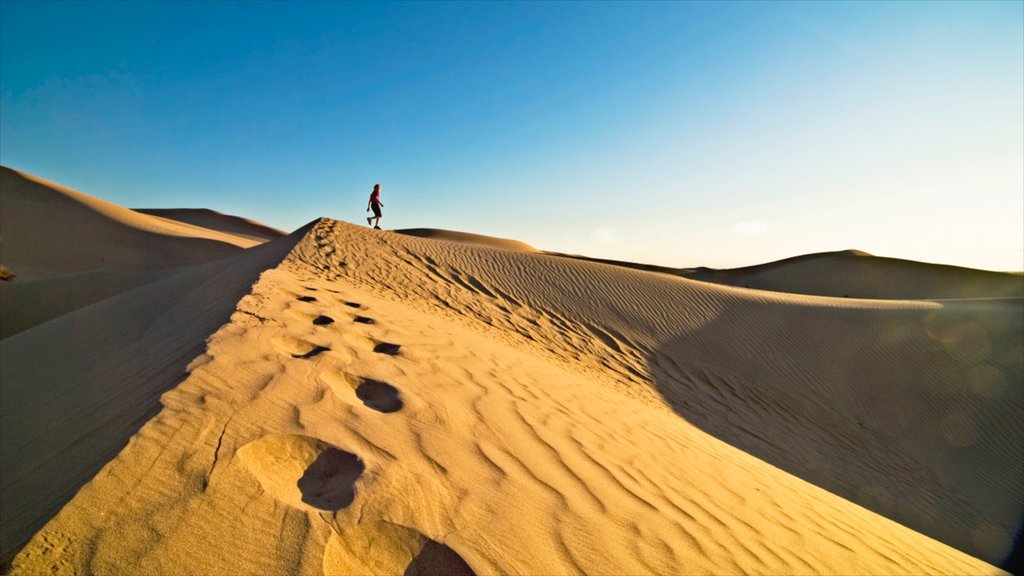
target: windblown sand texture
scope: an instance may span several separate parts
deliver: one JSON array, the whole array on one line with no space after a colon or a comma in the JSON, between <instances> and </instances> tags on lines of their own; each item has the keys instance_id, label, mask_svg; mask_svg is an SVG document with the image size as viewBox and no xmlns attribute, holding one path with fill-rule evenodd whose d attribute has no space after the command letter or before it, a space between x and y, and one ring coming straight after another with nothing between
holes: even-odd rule
<instances>
[{"instance_id":1,"label":"windblown sand texture","mask_svg":"<svg viewBox=\"0 0 1024 576\"><path fill-rule=\"evenodd\" d=\"M1 341L3 552L13 559L13 573L592 574L993 574L1011 547L1023 509L1024 319L1020 298L926 301L835 298L751 290L539 253L527 246L438 231L408 236L322 219L301 230L78 309Z\"/></svg>"}]
</instances>

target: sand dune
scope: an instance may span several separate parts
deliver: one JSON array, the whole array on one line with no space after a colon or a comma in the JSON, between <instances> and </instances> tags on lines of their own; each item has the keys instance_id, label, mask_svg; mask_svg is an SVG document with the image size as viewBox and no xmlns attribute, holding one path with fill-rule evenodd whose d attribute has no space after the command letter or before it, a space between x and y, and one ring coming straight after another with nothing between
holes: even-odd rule
<instances>
[{"instance_id":1,"label":"sand dune","mask_svg":"<svg viewBox=\"0 0 1024 576\"><path fill-rule=\"evenodd\" d=\"M876 256L853 250L800 256L757 266L722 270L700 268L681 274L690 278L738 286L793 293L860 298L905 299L1018 298L1024 298L1024 276L1015 273L995 272Z\"/></svg>"},{"instance_id":2,"label":"sand dune","mask_svg":"<svg viewBox=\"0 0 1024 576\"><path fill-rule=\"evenodd\" d=\"M4 544L11 541L7 509L49 475L34 460L56 456L75 435L108 429L89 417L67 428L60 443L39 433L11 444L13 430L44 430L67 390L86 387L75 401L114 411L122 422L98 447L83 447L77 458L95 467L131 434L130 441L25 546L13 561L13 573L626 573L998 574L1022 513L1021 446L1024 445L1020 300L948 302L860 300L768 293L489 245L381 232L323 219L309 229L230 259L236 270L209 263L196 269L218 269L217 286L196 288L193 304L181 304L145 330L145 349L124 350L141 332L123 334L120 325L172 278L103 302L3 341ZM189 374L178 384L169 376L236 296L237 309L189 364ZM93 351L63 362L58 357L76 347L76 325L119 332ZM46 493L18 509L23 519L64 500ZM123 371L89 369L117 349ZM147 403L121 397L141 381ZM147 420L155 393L163 410ZM245 297L252 275L268 267ZM206 318L181 335L192 316Z\"/></svg>"},{"instance_id":3,"label":"sand dune","mask_svg":"<svg viewBox=\"0 0 1024 576\"><path fill-rule=\"evenodd\" d=\"M395 230L397 233L416 237L467 243L521 252L539 252L536 248L519 241L482 235L439 229L421 228Z\"/></svg>"},{"instance_id":4,"label":"sand dune","mask_svg":"<svg viewBox=\"0 0 1024 576\"><path fill-rule=\"evenodd\" d=\"M132 435L160 410L159 395L183 380L187 364L204 351L206 338L230 317L239 299L245 295L263 270L280 262L302 232L224 259L187 267L168 277L108 298L6 339L0 345L0 459L3 463L0 484L4 512L0 518L0 555L8 560L72 495L121 450Z\"/></svg>"},{"instance_id":5,"label":"sand dune","mask_svg":"<svg viewBox=\"0 0 1024 576\"><path fill-rule=\"evenodd\" d=\"M139 213L25 173L0 166L0 228L3 232L3 262L22 280L44 278L102 268L111 264L126 266L173 266L190 264L230 255L260 242L234 235ZM67 241L69 236L78 236L96 243Z\"/></svg>"},{"instance_id":6,"label":"sand dune","mask_svg":"<svg viewBox=\"0 0 1024 576\"><path fill-rule=\"evenodd\" d=\"M267 241L286 236L285 232L242 217L230 215L207 209L133 209L137 212L198 226L260 241Z\"/></svg>"},{"instance_id":7,"label":"sand dune","mask_svg":"<svg viewBox=\"0 0 1024 576\"><path fill-rule=\"evenodd\" d=\"M242 219L210 212L189 213L190 219L214 224L231 223L215 229L136 212L28 174L0 166L0 253L3 265L18 276L15 282L0 284L0 338L5 338L82 307L177 273L180 268L237 254L274 236L273 229ZM243 230L244 234L233 233L232 229Z\"/></svg>"},{"instance_id":8,"label":"sand dune","mask_svg":"<svg viewBox=\"0 0 1024 576\"><path fill-rule=\"evenodd\" d=\"M555 253L554 255L667 274L703 281L740 287L799 294L870 299L911 299L1024 298L1024 276L1019 273L988 271L875 256L856 249L804 255L759 265L731 269L697 268L676 268Z\"/></svg>"}]
</instances>

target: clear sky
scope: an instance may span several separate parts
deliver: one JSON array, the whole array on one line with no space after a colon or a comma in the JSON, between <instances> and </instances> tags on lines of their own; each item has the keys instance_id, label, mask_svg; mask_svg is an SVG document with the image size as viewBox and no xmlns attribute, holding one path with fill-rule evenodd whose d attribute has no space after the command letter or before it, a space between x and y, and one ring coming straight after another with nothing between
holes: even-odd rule
<instances>
[{"instance_id":1,"label":"clear sky","mask_svg":"<svg viewBox=\"0 0 1024 576\"><path fill-rule=\"evenodd\" d=\"M289 231L322 215L361 224L372 184L383 184L384 228L445 228L519 239L543 249L676 266L739 266L812 252L854 248L880 255L993 269L1024 270L1024 2L484 3L24 3L0 1L0 162L128 207L204 207L256 219Z\"/></svg>"}]
</instances>

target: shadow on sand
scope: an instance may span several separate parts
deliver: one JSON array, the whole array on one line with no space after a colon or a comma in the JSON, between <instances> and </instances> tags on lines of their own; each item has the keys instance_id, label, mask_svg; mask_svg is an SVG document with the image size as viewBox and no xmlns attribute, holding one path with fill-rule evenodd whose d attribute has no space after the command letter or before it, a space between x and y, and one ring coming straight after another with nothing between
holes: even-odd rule
<instances>
[{"instance_id":1,"label":"shadow on sand","mask_svg":"<svg viewBox=\"0 0 1024 576\"><path fill-rule=\"evenodd\" d=\"M412 561L404 572L403 576L476 576L475 573L460 555L449 547L445 545L429 539L419 553Z\"/></svg>"},{"instance_id":2,"label":"shadow on sand","mask_svg":"<svg viewBox=\"0 0 1024 576\"><path fill-rule=\"evenodd\" d=\"M704 327L669 341L648 358L648 368L659 392L677 414L709 434L795 476L969 554L1010 569L1021 518L1022 468L1019 449L1024 443L1024 359L1024 312L1020 300L958 306L937 311L810 308L796 315L786 306L767 306L741 311L728 308ZM1017 446L1017 461L1008 456L1007 446ZM698 362L711 357L715 366Z\"/></svg>"}]
</instances>

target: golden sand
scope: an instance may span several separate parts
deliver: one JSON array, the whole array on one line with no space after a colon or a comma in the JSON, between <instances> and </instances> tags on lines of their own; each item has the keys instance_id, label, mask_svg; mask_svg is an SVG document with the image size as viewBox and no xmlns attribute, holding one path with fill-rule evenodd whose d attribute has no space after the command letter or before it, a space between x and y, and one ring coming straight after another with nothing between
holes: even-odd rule
<instances>
[{"instance_id":1,"label":"golden sand","mask_svg":"<svg viewBox=\"0 0 1024 576\"><path fill-rule=\"evenodd\" d=\"M411 236L323 219L280 239L224 225L218 230L131 211L5 169L2 191L6 213L12 188L23 208L36 193L45 196L40 219L65 211L92 210L80 254L62 255L57 241L40 249L47 266L32 267L33 254L3 220L4 265L60 282L96 271L81 261L145 231L148 243L119 247L107 265L130 266L150 252L174 269L0 340L3 558L13 558L13 573L380 574L997 574L1022 513L1023 299L871 300L753 290L545 254L517 242L442 231ZM190 261L178 242L192 242L208 256ZM800 270L814 284L814 267Z\"/></svg>"}]
</instances>

